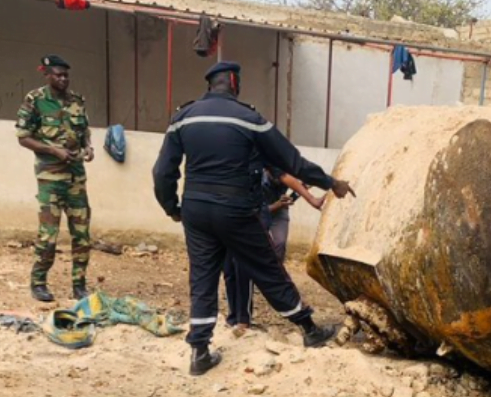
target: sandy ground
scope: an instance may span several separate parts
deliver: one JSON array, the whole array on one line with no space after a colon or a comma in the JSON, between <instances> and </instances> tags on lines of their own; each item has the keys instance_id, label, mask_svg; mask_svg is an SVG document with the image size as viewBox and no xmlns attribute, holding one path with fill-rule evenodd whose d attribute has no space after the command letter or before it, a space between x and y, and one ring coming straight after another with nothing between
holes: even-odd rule
<instances>
[{"instance_id":1,"label":"sandy ground","mask_svg":"<svg viewBox=\"0 0 491 397\"><path fill-rule=\"evenodd\" d=\"M303 349L299 332L275 314L257 294L255 320L261 327L249 331L242 338L236 338L221 317L212 346L223 351L224 363L203 377L193 378L187 375L190 351L184 340L184 333L166 338L158 338L136 327L120 325L99 330L93 346L75 352L53 344L42 334L16 334L12 329L0 328L0 396L44 396L48 397L115 396L159 397L166 396L236 396L260 394L267 396L356 397L375 396L390 397L491 396L484 377L463 373L442 362L405 360L390 353L380 356L369 356L360 352L358 341L341 348L332 343L321 349ZM89 277L91 288L99 287L112 296L133 295L158 308L188 310L188 266L184 246L174 242L153 255L135 258L131 248L119 257L94 250ZM70 299L70 255L68 246L62 245L50 277L51 288L58 299L55 304L41 304L31 299L28 287L28 276L32 259L31 248L8 248L6 240L0 240L0 310L21 310L44 316L55 307L70 308L74 302ZM316 308L316 319L320 322L339 323L343 317L342 306L303 272L305 251L300 250L290 255L287 267L306 300ZM225 296L222 289L220 301L223 314L226 307Z\"/></svg>"}]
</instances>

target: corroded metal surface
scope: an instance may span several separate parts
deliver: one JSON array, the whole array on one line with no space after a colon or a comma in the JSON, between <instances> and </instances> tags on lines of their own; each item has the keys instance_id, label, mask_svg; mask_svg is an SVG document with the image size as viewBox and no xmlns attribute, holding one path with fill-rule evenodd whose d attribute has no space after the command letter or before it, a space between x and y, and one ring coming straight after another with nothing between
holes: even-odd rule
<instances>
[{"instance_id":1,"label":"corroded metal surface","mask_svg":"<svg viewBox=\"0 0 491 397\"><path fill-rule=\"evenodd\" d=\"M367 188L365 194L380 198L380 205L393 206L391 211L377 207L376 200L367 200L368 205L338 204L332 199L324 210L322 224L308 262L308 273L324 287L345 303L346 308L353 307L353 302L372 302L384 310L409 337L418 340L436 352L439 346L444 345L491 371L491 123L486 120L476 120L462 124L454 131L448 128L440 133L441 144L435 145L433 152L428 150L418 158L417 150L413 152L413 161L429 161L417 169L412 178L422 178L421 192L412 192L414 199L405 199L399 195L410 194L405 190L387 188L387 183L408 180L403 170L397 168L402 164L396 162L391 166L373 166L373 162L350 169L349 162L356 157L356 142L341 156L334 173L340 177L353 179L350 171L364 169L364 177L385 178L384 192L378 196ZM406 211L407 215L400 217L399 222L391 224L389 232L383 231L379 222L389 223L398 216L398 211ZM347 324L356 327L360 312L347 310L349 315L357 315ZM373 328L373 320L361 318L369 326L369 334ZM395 140L387 150L397 153ZM380 333L375 332L373 339L380 345ZM413 206L398 209L394 202ZM401 140L400 156L404 154L405 143ZM364 251L373 253L364 262ZM342 209L343 220L334 212ZM421 145L425 145L424 134L420 137ZM362 188L357 195L364 201ZM351 215L355 224L349 225ZM377 232L383 240L377 241ZM350 243L360 248L354 250ZM378 254L380 259L373 263Z\"/></svg>"}]
</instances>

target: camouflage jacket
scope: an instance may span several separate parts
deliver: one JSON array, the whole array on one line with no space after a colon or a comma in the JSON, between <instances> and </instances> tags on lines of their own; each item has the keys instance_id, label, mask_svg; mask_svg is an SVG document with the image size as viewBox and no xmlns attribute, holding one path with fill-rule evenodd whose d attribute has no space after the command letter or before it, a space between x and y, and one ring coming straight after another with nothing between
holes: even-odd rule
<instances>
[{"instance_id":1,"label":"camouflage jacket","mask_svg":"<svg viewBox=\"0 0 491 397\"><path fill-rule=\"evenodd\" d=\"M47 145L67 149L74 153L77 159L69 164L61 161L57 157L46 154L36 153L35 173L38 179L55 181L68 180L75 182L86 180L86 175L83 160L86 140L90 135L89 124L83 97L70 91L63 102L52 97L49 87L42 87L28 93L18 112L18 120L16 124L18 138L31 137Z\"/></svg>"}]
</instances>

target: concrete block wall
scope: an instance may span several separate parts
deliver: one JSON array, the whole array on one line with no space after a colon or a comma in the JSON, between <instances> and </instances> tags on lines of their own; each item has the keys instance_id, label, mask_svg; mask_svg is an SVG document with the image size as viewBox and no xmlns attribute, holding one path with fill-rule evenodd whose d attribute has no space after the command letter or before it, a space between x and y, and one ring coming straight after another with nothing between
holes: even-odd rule
<instances>
[{"instance_id":1,"label":"concrete block wall","mask_svg":"<svg viewBox=\"0 0 491 397\"><path fill-rule=\"evenodd\" d=\"M483 74L483 69L484 65L480 63L466 63L464 70L464 75L462 89L462 103L470 105L475 105L479 104ZM491 71L488 65L487 70L488 73L485 85L484 105L491 105L491 76L488 75Z\"/></svg>"},{"instance_id":2,"label":"concrete block wall","mask_svg":"<svg viewBox=\"0 0 491 397\"><path fill-rule=\"evenodd\" d=\"M483 75L483 64L466 62L465 66L462 90L462 102L466 104L479 104ZM462 42L477 44L481 45L485 50L491 54L491 19L484 21L480 21L473 26L471 31L471 26L465 26L458 28L459 35ZM490 68L488 64L487 69L487 78L485 84L484 106L491 106L491 83Z\"/></svg>"},{"instance_id":3,"label":"concrete block wall","mask_svg":"<svg viewBox=\"0 0 491 397\"><path fill-rule=\"evenodd\" d=\"M463 41L471 40L478 41L491 41L491 20L487 20L483 21L478 21L472 28L468 25L457 28L460 38Z\"/></svg>"}]
</instances>

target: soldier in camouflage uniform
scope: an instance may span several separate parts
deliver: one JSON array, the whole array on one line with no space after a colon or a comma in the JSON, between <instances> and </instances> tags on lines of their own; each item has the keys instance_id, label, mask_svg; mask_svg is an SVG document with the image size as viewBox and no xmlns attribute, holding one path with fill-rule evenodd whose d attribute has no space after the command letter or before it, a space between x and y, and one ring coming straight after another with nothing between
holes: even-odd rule
<instances>
[{"instance_id":1,"label":"soldier in camouflage uniform","mask_svg":"<svg viewBox=\"0 0 491 397\"><path fill-rule=\"evenodd\" d=\"M38 184L38 193L37 198L40 206L38 239L35 248L35 261L31 274L31 290L34 298L41 301L51 301L55 299L47 287L47 275L54 262L56 244L62 211L66 213L69 229L72 239L72 254L73 264L72 277L74 299L80 299L87 295L85 276L89 260L90 244L89 230L90 212L86 188L86 177L84 161L92 161L94 157L84 100L80 95L68 90L70 66L58 56L53 55L42 58L42 65L39 69L44 72L48 85L32 91L28 94L18 112L17 135L22 146L36 152L35 171Z\"/></svg>"}]
</instances>

